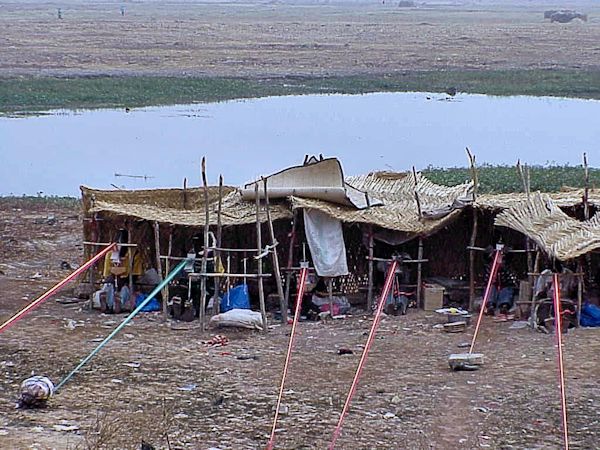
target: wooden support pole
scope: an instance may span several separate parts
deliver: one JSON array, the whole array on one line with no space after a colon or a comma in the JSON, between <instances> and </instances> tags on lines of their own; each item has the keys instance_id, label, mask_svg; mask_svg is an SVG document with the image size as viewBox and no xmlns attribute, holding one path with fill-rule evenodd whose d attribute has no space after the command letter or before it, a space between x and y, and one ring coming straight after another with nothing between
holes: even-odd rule
<instances>
[{"instance_id":1,"label":"wooden support pole","mask_svg":"<svg viewBox=\"0 0 600 450\"><path fill-rule=\"evenodd\" d=\"M220 247L222 239L222 219L221 215L222 211L223 183L223 176L220 174L219 181L218 201L217 218L217 226L216 247ZM220 301L219 296L220 278L215 276L214 281L213 309L212 311L213 315L219 314L220 310ZM214 257L215 271L218 272L217 264L220 262L220 255L219 251L215 249L214 251ZM228 267L228 273L230 270Z\"/></svg>"},{"instance_id":2,"label":"wooden support pole","mask_svg":"<svg viewBox=\"0 0 600 450\"><path fill-rule=\"evenodd\" d=\"M154 221L153 226L154 231L155 249L156 256L155 260L156 264L156 268L160 283L164 280L162 269L162 264L160 256L160 230L158 221ZM163 298L162 301L162 308L164 316L166 317L168 312L167 299Z\"/></svg>"},{"instance_id":3,"label":"wooden support pole","mask_svg":"<svg viewBox=\"0 0 600 450\"><path fill-rule=\"evenodd\" d=\"M333 307L333 278L329 277L327 281L328 281L328 293L329 309L330 315L333 319L334 314Z\"/></svg>"},{"instance_id":4,"label":"wooden support pole","mask_svg":"<svg viewBox=\"0 0 600 450\"><path fill-rule=\"evenodd\" d=\"M128 283L130 295L133 295L133 270L134 264L135 248L130 247L128 250L129 256L128 261L129 259L128 268ZM132 228L130 223L128 221L127 226L128 236L127 243L131 245L132 237Z\"/></svg>"},{"instance_id":5,"label":"wooden support pole","mask_svg":"<svg viewBox=\"0 0 600 450\"><path fill-rule=\"evenodd\" d=\"M271 252L274 275L276 279L276 285L280 303L280 310L282 311L281 320L283 324L287 323L287 314L283 313L285 307L287 312L287 306L285 303L285 297L281 278L281 274L277 250L276 246L277 242L275 236L273 223L270 212L270 208L267 184L267 178L263 178L264 196L266 213L270 236L271 244L273 248Z\"/></svg>"},{"instance_id":6,"label":"wooden support pole","mask_svg":"<svg viewBox=\"0 0 600 450\"><path fill-rule=\"evenodd\" d=\"M418 181L415 167L413 165L412 170L413 170L414 182L415 186L414 187L414 193L417 209L419 220L423 219L422 218L422 212L421 205L417 190Z\"/></svg>"},{"instance_id":7,"label":"wooden support pole","mask_svg":"<svg viewBox=\"0 0 600 450\"><path fill-rule=\"evenodd\" d=\"M581 312L583 300L584 277L583 274L584 270L584 266L583 262L580 257L580 259L578 263L577 270L581 275L578 276L577 302L577 327L581 326Z\"/></svg>"},{"instance_id":8,"label":"wooden support pole","mask_svg":"<svg viewBox=\"0 0 600 450\"><path fill-rule=\"evenodd\" d=\"M187 178L184 178L183 182L182 201L184 211L186 208L187 210Z\"/></svg>"},{"instance_id":9,"label":"wooden support pole","mask_svg":"<svg viewBox=\"0 0 600 450\"><path fill-rule=\"evenodd\" d=\"M262 276L262 258L258 258L257 264L258 266L258 273L259 277L258 279L259 301L263 327L263 332L268 332L268 326L266 312L264 293L264 288ZM258 181L255 185L256 220L256 231L257 247L258 251L257 255L261 254L262 241L261 232L260 209L260 202L258 188Z\"/></svg>"},{"instance_id":10,"label":"wooden support pole","mask_svg":"<svg viewBox=\"0 0 600 450\"><path fill-rule=\"evenodd\" d=\"M478 188L478 175L476 167L476 161L475 157L467 146L466 150L470 165L471 174L473 185L472 229L470 241L469 258L469 299L468 310L472 311L474 306L475 296L475 280L476 276L475 261L475 248L478 230L478 212L475 203L477 198Z\"/></svg>"},{"instance_id":11,"label":"wooden support pole","mask_svg":"<svg viewBox=\"0 0 600 450\"><path fill-rule=\"evenodd\" d=\"M204 275L207 270L207 257L209 242L209 206L208 185L206 173L206 158L202 157L202 179L204 191L205 220L204 231L204 247L201 265L201 271ZM199 316L201 331L205 331L205 318L207 283L207 279L205 275L200 278L200 307Z\"/></svg>"},{"instance_id":12,"label":"wooden support pole","mask_svg":"<svg viewBox=\"0 0 600 450\"><path fill-rule=\"evenodd\" d=\"M368 281L367 304L367 311L373 311L373 301L374 279L374 238L373 227L370 223L367 230L368 236Z\"/></svg>"},{"instance_id":13,"label":"wooden support pole","mask_svg":"<svg viewBox=\"0 0 600 450\"><path fill-rule=\"evenodd\" d=\"M92 242L97 242L99 239L98 224L96 220L96 216L95 213L90 224L91 228L91 236ZM91 289L92 295L95 290L96 267L94 266L89 269L89 281ZM95 244L92 248L84 247L85 262L89 260L95 255L97 250L97 246Z\"/></svg>"},{"instance_id":14,"label":"wooden support pole","mask_svg":"<svg viewBox=\"0 0 600 450\"><path fill-rule=\"evenodd\" d=\"M165 277L170 273L170 264L172 253L173 229L170 225L169 230L168 246L167 253L167 257L165 261ZM164 303L168 303L170 297L170 293L169 286L170 285L166 284L162 291L163 299ZM167 317L166 313L164 308L162 313L165 313L165 320Z\"/></svg>"},{"instance_id":15,"label":"wooden support pole","mask_svg":"<svg viewBox=\"0 0 600 450\"><path fill-rule=\"evenodd\" d=\"M420 261L417 265L417 284L416 297L417 307L421 306L422 279L422 264ZM418 260L423 260L423 240L420 236L418 244Z\"/></svg>"},{"instance_id":16,"label":"wooden support pole","mask_svg":"<svg viewBox=\"0 0 600 450\"><path fill-rule=\"evenodd\" d=\"M289 235L289 246L287 268L286 280L285 287L284 304L284 308L282 311L282 321L286 321L283 323L287 323L287 314L289 302L290 292L290 287L293 274L292 268L293 266L293 258L296 239L296 235L298 215L298 211L296 209L293 213L292 225L292 229Z\"/></svg>"}]
</instances>

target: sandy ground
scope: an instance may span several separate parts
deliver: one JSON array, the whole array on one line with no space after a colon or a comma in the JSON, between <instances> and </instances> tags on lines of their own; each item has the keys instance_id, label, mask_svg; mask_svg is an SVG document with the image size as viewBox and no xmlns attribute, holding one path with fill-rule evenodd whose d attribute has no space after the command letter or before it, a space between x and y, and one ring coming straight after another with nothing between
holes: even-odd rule
<instances>
[{"instance_id":1,"label":"sandy ground","mask_svg":"<svg viewBox=\"0 0 600 450\"><path fill-rule=\"evenodd\" d=\"M48 375L57 383L117 325L121 317L84 311L79 304L63 305L52 299L1 335L0 346L0 448L29 449L92 449L139 448L142 439L160 448L180 449L261 449L268 439L290 327L274 326L267 335L249 331L210 330L202 334L195 323L188 324L165 322L154 312L135 319L42 410L16 410L15 403L19 383L33 372ZM485 320L477 348L488 359L483 369L475 372L450 372L446 362L448 354L459 352L458 344L469 340L472 333L446 334L433 328L438 318L412 308L407 316L384 318L337 448L344 449L553 449L561 447L560 408L553 337ZM370 319L360 313L333 323L302 322L283 400L288 412L280 418L276 449L322 449L328 446L370 326ZM4 320L69 272L60 270L61 261L77 263L81 256L79 212L66 207L22 206L0 199L0 318ZM595 449L600 438L599 329L578 329L565 335L567 386L571 443L574 449ZM217 333L228 336L230 344L212 349L201 343ZM354 354L339 356L336 350L341 347L353 349ZM56 425L74 427L74 431L57 431ZM45 222L48 215L57 218L54 226ZM70 298L68 291L58 298Z\"/></svg>"},{"instance_id":2,"label":"sandy ground","mask_svg":"<svg viewBox=\"0 0 600 450\"><path fill-rule=\"evenodd\" d=\"M532 68L600 68L600 5L596 2L578 2L579 9L589 14L589 22L575 21L569 24L552 24L543 19L543 12L551 4L540 2L500 2L496 5L488 1L455 5L450 2L430 2L415 8L399 8L396 1L336 4L300 5L281 2L237 2L227 3L192 1L86 2L75 0L61 2L0 0L0 76L26 75L80 75L91 74L265 77L291 75L319 76L357 74L382 74L416 70L431 70ZM57 17L59 7L63 18Z\"/></svg>"}]
</instances>

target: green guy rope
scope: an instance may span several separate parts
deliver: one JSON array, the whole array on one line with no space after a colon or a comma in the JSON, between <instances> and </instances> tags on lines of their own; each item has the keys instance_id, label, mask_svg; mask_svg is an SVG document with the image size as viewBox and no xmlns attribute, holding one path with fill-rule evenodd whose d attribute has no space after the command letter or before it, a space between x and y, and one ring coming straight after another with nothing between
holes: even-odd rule
<instances>
[{"instance_id":1,"label":"green guy rope","mask_svg":"<svg viewBox=\"0 0 600 450\"><path fill-rule=\"evenodd\" d=\"M65 384L88 362L125 326L158 294L184 267L189 262L188 258L179 264L176 268L172 270L164 280L150 293L148 297L125 318L122 323L115 328L89 355L80 362L78 366L63 379L56 387L55 391L57 391Z\"/></svg>"}]
</instances>

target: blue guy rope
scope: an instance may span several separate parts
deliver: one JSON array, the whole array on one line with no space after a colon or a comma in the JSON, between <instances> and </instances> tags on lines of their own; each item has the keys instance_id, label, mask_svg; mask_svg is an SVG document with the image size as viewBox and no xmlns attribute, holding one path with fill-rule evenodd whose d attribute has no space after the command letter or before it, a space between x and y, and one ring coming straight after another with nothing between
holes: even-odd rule
<instances>
[{"instance_id":1,"label":"blue guy rope","mask_svg":"<svg viewBox=\"0 0 600 450\"><path fill-rule=\"evenodd\" d=\"M88 362L123 328L163 289L185 266L189 262L189 258L183 261L169 273L167 277L149 294L147 298L126 317L121 324L120 324L84 359L57 385L55 391L57 391L65 384Z\"/></svg>"}]
</instances>

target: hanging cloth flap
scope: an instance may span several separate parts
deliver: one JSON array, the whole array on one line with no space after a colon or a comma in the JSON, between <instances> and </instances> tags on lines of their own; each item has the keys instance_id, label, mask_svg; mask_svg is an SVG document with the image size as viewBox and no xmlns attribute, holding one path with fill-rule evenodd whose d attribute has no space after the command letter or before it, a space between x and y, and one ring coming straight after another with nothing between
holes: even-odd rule
<instances>
[{"instance_id":1,"label":"hanging cloth flap","mask_svg":"<svg viewBox=\"0 0 600 450\"><path fill-rule=\"evenodd\" d=\"M304 220L306 237L310 250L317 275L328 277L336 277L348 274L345 245L343 236L342 227L340 220L335 219L320 211L313 209L304 209Z\"/></svg>"}]
</instances>

